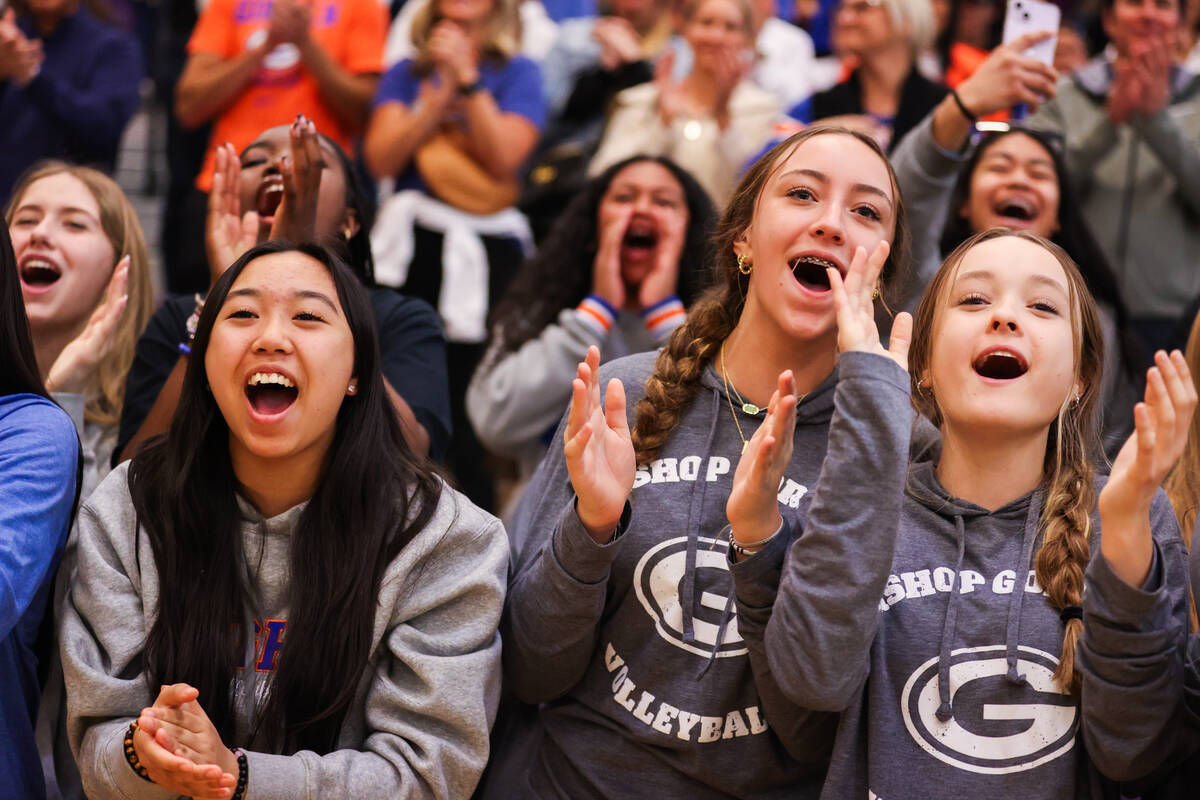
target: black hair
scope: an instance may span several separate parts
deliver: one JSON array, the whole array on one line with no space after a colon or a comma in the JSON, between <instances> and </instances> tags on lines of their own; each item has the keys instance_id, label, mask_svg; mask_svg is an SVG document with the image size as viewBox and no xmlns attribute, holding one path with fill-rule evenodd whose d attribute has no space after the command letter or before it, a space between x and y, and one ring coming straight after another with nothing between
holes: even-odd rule
<instances>
[{"instance_id":1,"label":"black hair","mask_svg":"<svg viewBox=\"0 0 1200 800\"><path fill-rule=\"evenodd\" d=\"M613 165L587 183L560 215L537 253L524 264L504 296L490 314L489 324L494 340L491 359L512 352L538 335L563 309L577 306L590 292L595 259L599 245L597 222L600 203L616 175L628 166L643 162L658 163L671 173L682 188L689 215L684 241L680 254L677 294L687 307L713 282L710 234L716 223L716 211L706 192L689 173L667 158L659 156L635 155Z\"/></svg>"},{"instance_id":2,"label":"black hair","mask_svg":"<svg viewBox=\"0 0 1200 800\"><path fill-rule=\"evenodd\" d=\"M358 227L357 231L347 240L329 236L330 241L321 241L324 245L334 247L365 286L375 286L374 266L370 243L370 232L373 226L376 212L376 204L373 194L367 190L352 160L338 143L324 134L318 133L320 139L331 148L337 157L343 173L346 194L344 207L354 211Z\"/></svg>"},{"instance_id":3,"label":"black hair","mask_svg":"<svg viewBox=\"0 0 1200 800\"><path fill-rule=\"evenodd\" d=\"M18 269L7 225L0 225L4 232L0 240L0 396L24 393L34 394L50 399L39 371L20 284Z\"/></svg>"},{"instance_id":4,"label":"black hair","mask_svg":"<svg viewBox=\"0 0 1200 800\"><path fill-rule=\"evenodd\" d=\"M214 283L199 321L177 411L167 434L150 439L134 458L129 471L130 492L139 523L149 538L158 574L160 595L144 651L144 671L150 687L185 681L199 689L199 700L225 742L235 741L236 706L232 688L249 634L248 598L253 596L241 537L236 478L230 459L229 429L208 386L204 360L213 328L229 291L248 264L270 254L294 252L318 261L330 274L354 341L354 368L359 390L340 405L324 472L290 539L288 604L290 612L285 651L280 656L268 698L244 744L272 752L331 751L369 661L378 594L385 569L432 516L443 486L425 460L409 449L385 390L370 303L358 279L332 252L317 245L270 241L248 250Z\"/></svg>"},{"instance_id":5,"label":"black hair","mask_svg":"<svg viewBox=\"0 0 1200 800\"><path fill-rule=\"evenodd\" d=\"M943 229L940 245L943 257L976 233L961 212L968 200L975 171L980 161L989 148L1007 136L1021 134L1031 138L1050 155L1059 191L1057 220L1058 230L1048 238L1064 250L1077 265L1091 294L1112 312L1116 325L1123 367L1132 373L1134 366L1140 362L1140 351L1133 340L1127 308L1121 296L1117 279L1108 259L1080 212L1080 206L1069 180L1061 142L1048 132L1014 126L1006 130L984 134L974 151L961 170L951 195L948 216Z\"/></svg>"}]
</instances>

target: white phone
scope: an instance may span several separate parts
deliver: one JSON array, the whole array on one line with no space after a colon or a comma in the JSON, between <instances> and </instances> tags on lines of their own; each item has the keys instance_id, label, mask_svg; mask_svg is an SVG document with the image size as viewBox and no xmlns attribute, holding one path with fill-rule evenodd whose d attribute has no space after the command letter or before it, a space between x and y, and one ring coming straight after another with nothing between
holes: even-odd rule
<instances>
[{"instance_id":1,"label":"white phone","mask_svg":"<svg viewBox=\"0 0 1200 800\"><path fill-rule=\"evenodd\" d=\"M1061 20L1061 9L1055 4L1041 0L1008 0L1003 32L1003 43L1008 43L1024 34L1046 31L1054 33L1051 38L1029 48L1023 54L1028 57L1035 58L1049 66L1053 66L1058 31Z\"/></svg>"}]
</instances>

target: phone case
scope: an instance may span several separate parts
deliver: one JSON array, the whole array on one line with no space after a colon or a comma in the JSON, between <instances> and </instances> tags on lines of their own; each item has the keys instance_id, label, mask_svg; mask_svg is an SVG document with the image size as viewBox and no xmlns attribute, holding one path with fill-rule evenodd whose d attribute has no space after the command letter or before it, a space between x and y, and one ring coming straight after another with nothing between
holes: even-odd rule
<instances>
[{"instance_id":1,"label":"phone case","mask_svg":"<svg viewBox=\"0 0 1200 800\"><path fill-rule=\"evenodd\" d=\"M1023 55L1037 59L1049 66L1053 66L1058 30L1061 19L1061 10L1057 5L1039 0L1008 0L1003 33L1003 42L1007 43L1028 33L1050 31L1055 34L1049 39L1027 49Z\"/></svg>"}]
</instances>

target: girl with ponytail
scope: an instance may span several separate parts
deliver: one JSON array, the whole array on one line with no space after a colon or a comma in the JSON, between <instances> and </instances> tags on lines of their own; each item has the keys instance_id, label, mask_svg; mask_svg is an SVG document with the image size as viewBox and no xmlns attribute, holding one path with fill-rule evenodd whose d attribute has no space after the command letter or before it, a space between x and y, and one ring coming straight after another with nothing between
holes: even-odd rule
<instances>
[{"instance_id":1,"label":"girl with ponytail","mask_svg":"<svg viewBox=\"0 0 1200 800\"><path fill-rule=\"evenodd\" d=\"M508 687L524 702L537 705L538 744L525 750L533 762L524 775L507 763L525 754L503 753L498 757L508 796L576 797L761 798L817 796L837 719L787 702L734 612L726 511L735 465L763 416L781 371L793 374L798 388L793 450L771 494L782 515L794 520L821 467L839 374L835 368L837 337L827 265L845 273L857 250L891 244L877 287L886 295L906 261L907 241L903 206L888 161L873 141L842 128L807 129L770 151L748 172L729 204L715 238L717 285L701 298L661 352L633 355L598 367L600 354L593 347L577 372L569 415L523 497L510 527L517 565L503 622L505 674Z\"/></svg>"},{"instance_id":2,"label":"girl with ponytail","mask_svg":"<svg viewBox=\"0 0 1200 800\"><path fill-rule=\"evenodd\" d=\"M906 380L839 385L828 456L801 535L781 534L759 543L771 504L761 488L780 478L771 445L753 440L737 475L729 506L734 539L749 553L735 574L743 630L763 631L766 660L791 703L843 715L822 797L923 797L1100 798L1109 782L1151 772L1166 753L1177 696L1167 668L1182 641L1187 619L1186 555L1170 505L1159 485L1179 455L1197 395L1181 353L1158 353L1143 402L1135 408L1136 429L1104 480L1092 472L1104 344L1096 307L1075 264L1059 247L1033 234L992 228L964 242L942 265L917 309ZM911 394L912 403L942 434L940 454L909 463L909 441L885 409ZM857 347L852 334L872 324L854 269L844 284L832 274L843 360ZM755 439L788 441L792 385L781 380L778 401Z\"/></svg>"}]
</instances>

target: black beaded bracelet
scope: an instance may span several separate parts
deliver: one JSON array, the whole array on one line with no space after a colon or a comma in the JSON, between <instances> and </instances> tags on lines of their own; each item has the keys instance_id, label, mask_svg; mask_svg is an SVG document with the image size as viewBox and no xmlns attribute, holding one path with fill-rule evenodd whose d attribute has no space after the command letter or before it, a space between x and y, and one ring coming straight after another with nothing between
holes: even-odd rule
<instances>
[{"instance_id":1,"label":"black beaded bracelet","mask_svg":"<svg viewBox=\"0 0 1200 800\"><path fill-rule=\"evenodd\" d=\"M247 757L244 751L239 748L233 752L237 754L238 770L238 778L236 786L230 800L244 800L248 783L248 764Z\"/></svg>"},{"instance_id":2,"label":"black beaded bracelet","mask_svg":"<svg viewBox=\"0 0 1200 800\"><path fill-rule=\"evenodd\" d=\"M139 777L148 782L153 782L149 776L146 768L141 764L136 751L133 740L135 732L138 730L138 723L136 718L130 725L124 738L123 744L126 761Z\"/></svg>"},{"instance_id":3,"label":"black beaded bracelet","mask_svg":"<svg viewBox=\"0 0 1200 800\"><path fill-rule=\"evenodd\" d=\"M961 113L973 124L978 121L978 116L969 110L959 95L956 90L951 90L950 95L953 99Z\"/></svg>"}]
</instances>

